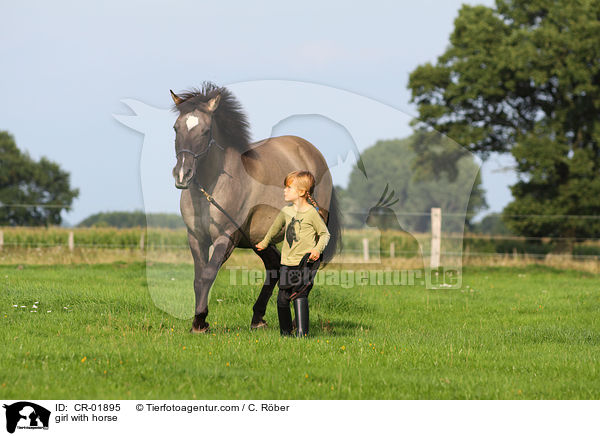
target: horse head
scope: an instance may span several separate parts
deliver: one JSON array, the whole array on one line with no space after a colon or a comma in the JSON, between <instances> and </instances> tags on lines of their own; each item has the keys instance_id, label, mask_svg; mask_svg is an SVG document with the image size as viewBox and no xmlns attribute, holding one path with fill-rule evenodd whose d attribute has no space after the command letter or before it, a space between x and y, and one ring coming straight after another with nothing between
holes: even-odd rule
<instances>
[{"instance_id":1,"label":"horse head","mask_svg":"<svg viewBox=\"0 0 600 436\"><path fill-rule=\"evenodd\" d=\"M213 136L213 114L219 105L221 96L217 93L206 101L194 101L198 99L186 95L182 97L170 91L179 115L173 127L176 133L175 148L177 161L172 173L175 179L175 186L179 189L187 189L195 176L198 159L206 155L212 145L216 143Z\"/></svg>"}]
</instances>

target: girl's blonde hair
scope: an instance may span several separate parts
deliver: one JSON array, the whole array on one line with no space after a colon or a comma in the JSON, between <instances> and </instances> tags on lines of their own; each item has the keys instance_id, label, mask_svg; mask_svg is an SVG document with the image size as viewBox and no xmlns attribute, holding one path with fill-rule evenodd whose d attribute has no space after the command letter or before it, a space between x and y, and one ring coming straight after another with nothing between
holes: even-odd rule
<instances>
[{"instance_id":1,"label":"girl's blonde hair","mask_svg":"<svg viewBox=\"0 0 600 436\"><path fill-rule=\"evenodd\" d=\"M323 211L318 205L316 201L312 196L314 190L315 184L315 179L311 172L307 171L293 171L286 176L284 180L284 186L291 186L291 184L295 182L298 189L304 190L307 201L311 203L315 208L318 212L324 221L326 221L325 213Z\"/></svg>"}]
</instances>

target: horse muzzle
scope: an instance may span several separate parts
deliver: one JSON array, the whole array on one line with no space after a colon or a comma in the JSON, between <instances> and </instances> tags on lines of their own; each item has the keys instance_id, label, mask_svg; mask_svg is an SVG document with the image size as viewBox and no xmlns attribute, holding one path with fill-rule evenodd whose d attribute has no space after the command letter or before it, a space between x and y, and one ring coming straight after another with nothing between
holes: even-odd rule
<instances>
[{"instance_id":1,"label":"horse muzzle","mask_svg":"<svg viewBox=\"0 0 600 436\"><path fill-rule=\"evenodd\" d=\"M178 189L188 189L193 179L194 174L190 171L191 172L183 177L175 177L175 187Z\"/></svg>"},{"instance_id":2,"label":"horse muzzle","mask_svg":"<svg viewBox=\"0 0 600 436\"><path fill-rule=\"evenodd\" d=\"M175 185L177 189L187 189L191 183L195 174L194 165L185 165L185 159L184 159L178 163L173 170L173 176L175 180Z\"/></svg>"},{"instance_id":3,"label":"horse muzzle","mask_svg":"<svg viewBox=\"0 0 600 436\"><path fill-rule=\"evenodd\" d=\"M181 170L175 173L174 172L175 184L176 189L188 189L192 181L194 176L194 172L191 168L184 172Z\"/></svg>"}]
</instances>

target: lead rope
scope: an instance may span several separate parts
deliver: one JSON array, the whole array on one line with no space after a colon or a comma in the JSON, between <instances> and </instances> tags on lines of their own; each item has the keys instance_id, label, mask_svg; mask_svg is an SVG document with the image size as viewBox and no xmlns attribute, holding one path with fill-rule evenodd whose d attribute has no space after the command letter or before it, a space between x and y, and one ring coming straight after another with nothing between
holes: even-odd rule
<instances>
[{"instance_id":1,"label":"lead rope","mask_svg":"<svg viewBox=\"0 0 600 436\"><path fill-rule=\"evenodd\" d=\"M226 211L217 203L213 196L207 193L204 188L194 181L196 185L209 202L215 206L219 210L233 223L247 240L254 252L257 252L257 249L253 245L248 235Z\"/></svg>"}]
</instances>

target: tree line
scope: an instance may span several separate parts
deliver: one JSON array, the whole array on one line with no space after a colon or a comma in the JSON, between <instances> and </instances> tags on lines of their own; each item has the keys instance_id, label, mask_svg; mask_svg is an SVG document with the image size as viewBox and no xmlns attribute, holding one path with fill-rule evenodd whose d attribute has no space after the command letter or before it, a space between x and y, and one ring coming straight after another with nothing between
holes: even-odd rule
<instances>
[{"instance_id":1,"label":"tree line","mask_svg":"<svg viewBox=\"0 0 600 436\"><path fill-rule=\"evenodd\" d=\"M61 169L57 163L51 161L44 157L37 161L19 150L12 135L5 131L0 131L0 225L9 226L39 226L60 225L62 221L61 213L66 210L70 210L73 200L79 196L79 189L70 187L70 177L69 173Z\"/></svg>"},{"instance_id":2,"label":"tree line","mask_svg":"<svg viewBox=\"0 0 600 436\"><path fill-rule=\"evenodd\" d=\"M600 219L556 218L579 216L600 216L600 0L497 0L495 7L463 5L455 21L448 48L435 62L419 66L410 74L409 87L420 115L414 124L418 130L440 132L454 139L467 149L484 158L493 152L512 154L517 163L518 182L510 188L515 199L504 209L502 218L507 227L518 235L539 237L546 236L574 238L597 237L600 233Z\"/></svg>"},{"instance_id":3,"label":"tree line","mask_svg":"<svg viewBox=\"0 0 600 436\"><path fill-rule=\"evenodd\" d=\"M79 223L76 227L110 227L123 228L144 227L148 226L164 228L176 229L185 227L182 217L178 214L160 213L151 213L147 214L142 211L124 212L103 212L94 214L88 217Z\"/></svg>"}]
</instances>

